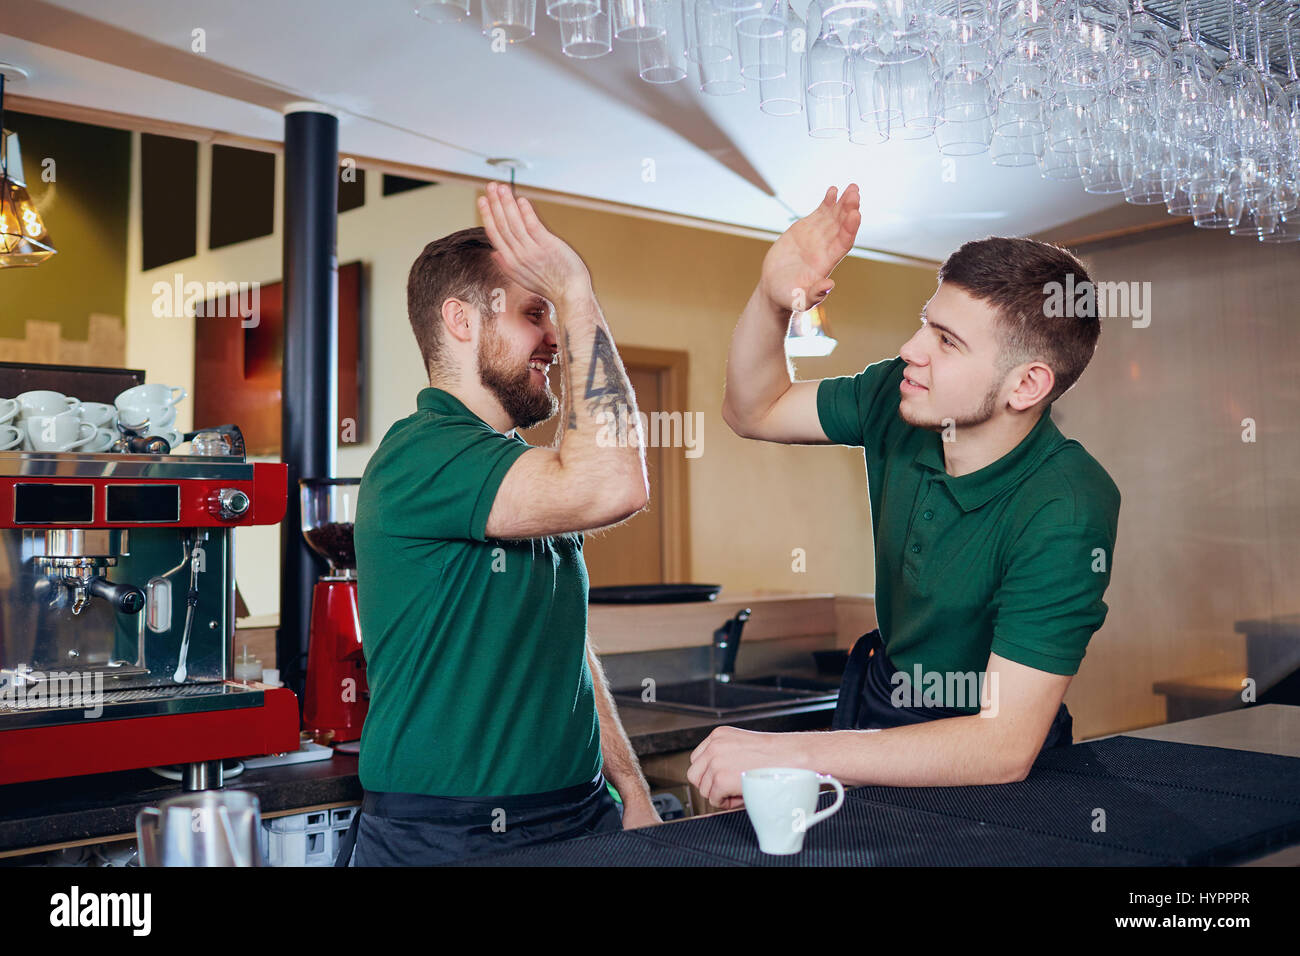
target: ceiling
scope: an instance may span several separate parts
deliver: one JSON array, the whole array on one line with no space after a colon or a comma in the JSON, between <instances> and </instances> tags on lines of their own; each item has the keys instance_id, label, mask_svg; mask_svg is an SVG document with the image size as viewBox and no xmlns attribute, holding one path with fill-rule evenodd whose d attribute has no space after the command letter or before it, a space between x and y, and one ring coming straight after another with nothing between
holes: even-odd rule
<instances>
[{"instance_id":1,"label":"ceiling","mask_svg":"<svg viewBox=\"0 0 1300 956\"><path fill-rule=\"evenodd\" d=\"M812 140L801 117L773 117L759 112L756 86L730 97L704 95L688 80L661 87L639 80L634 46L616 40L613 55L579 62L561 55L556 25L539 9L536 37L494 54L475 23L435 24L415 17L407 0L0 0L0 60L23 66L31 75L10 89L13 94L269 140L282 139L284 105L310 99L340 110L340 152L474 177L498 178L490 157L521 158L519 184L741 227L778 232L817 204L829 185L860 184L863 222L857 238L858 254L885 253L940 260L961 242L991 234L1027 235L1116 206L1116 197L1089 196L1079 185L1045 182L1034 168L994 168L986 155L956 159L946 167L932 140L866 145ZM204 53L191 50L195 30L203 30ZM652 159L653 181L642 175Z\"/></svg>"}]
</instances>

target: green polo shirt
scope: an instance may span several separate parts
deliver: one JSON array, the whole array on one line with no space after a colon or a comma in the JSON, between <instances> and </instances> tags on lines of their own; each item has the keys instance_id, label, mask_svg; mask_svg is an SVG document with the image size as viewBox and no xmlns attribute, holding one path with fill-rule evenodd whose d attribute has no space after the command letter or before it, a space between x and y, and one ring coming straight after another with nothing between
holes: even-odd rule
<instances>
[{"instance_id":1,"label":"green polo shirt","mask_svg":"<svg viewBox=\"0 0 1300 956\"><path fill-rule=\"evenodd\" d=\"M1119 491L1102 466L1077 441L1061 436L1047 408L1027 436L1001 459L960 478L946 474L941 433L908 425L899 415L900 385L906 362L899 356L870 365L859 374L822 380L816 398L823 430L834 443L864 448L876 557L876 613L886 652L899 670L965 674L985 671L990 653L1060 676L1076 674L1091 635L1104 623L1108 608L1102 597L1110 580L1120 501Z\"/></svg>"},{"instance_id":2,"label":"green polo shirt","mask_svg":"<svg viewBox=\"0 0 1300 956\"><path fill-rule=\"evenodd\" d=\"M516 541L487 539L484 531L499 485L512 464L532 447L516 435L497 432L447 391L427 387L419 392L416 412L392 425L367 464L359 491L355 522L359 615L371 697L361 740L359 775L365 790L457 797L513 796L558 790L594 780L603 763L591 672L586 657L588 580L579 533Z\"/></svg>"}]
</instances>

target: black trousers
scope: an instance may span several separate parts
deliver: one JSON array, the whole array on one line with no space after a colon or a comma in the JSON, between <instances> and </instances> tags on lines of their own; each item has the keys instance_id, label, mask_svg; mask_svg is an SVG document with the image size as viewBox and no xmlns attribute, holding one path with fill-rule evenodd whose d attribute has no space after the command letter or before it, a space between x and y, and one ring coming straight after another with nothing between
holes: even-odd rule
<instances>
[{"instance_id":1,"label":"black trousers","mask_svg":"<svg viewBox=\"0 0 1300 956\"><path fill-rule=\"evenodd\" d=\"M842 681L831 730L854 729L882 729L963 715L962 709L914 704L910 706L895 706L892 697L897 685L891 679L898 670L885 654L879 629L875 629L861 637L852 648ZM1072 745L1072 716L1062 702L1041 749ZM913 702L924 688L913 688Z\"/></svg>"},{"instance_id":2,"label":"black trousers","mask_svg":"<svg viewBox=\"0 0 1300 956\"><path fill-rule=\"evenodd\" d=\"M569 788L524 796L453 798L418 794L365 792L362 806L342 842L334 866L428 866L445 864L531 845L622 829L620 809L608 792L603 774L599 773L593 781Z\"/></svg>"}]
</instances>

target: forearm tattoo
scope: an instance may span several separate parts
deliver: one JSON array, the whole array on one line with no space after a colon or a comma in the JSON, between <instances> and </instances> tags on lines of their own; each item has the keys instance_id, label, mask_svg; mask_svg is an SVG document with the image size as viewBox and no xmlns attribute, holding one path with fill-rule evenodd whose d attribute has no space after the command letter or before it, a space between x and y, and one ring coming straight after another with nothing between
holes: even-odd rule
<instances>
[{"instance_id":1,"label":"forearm tattoo","mask_svg":"<svg viewBox=\"0 0 1300 956\"><path fill-rule=\"evenodd\" d=\"M608 411L617 419L621 410L631 408L630 388L623 373L612 341L601 326L597 325L584 397L589 411L593 417L598 417L601 411Z\"/></svg>"}]
</instances>

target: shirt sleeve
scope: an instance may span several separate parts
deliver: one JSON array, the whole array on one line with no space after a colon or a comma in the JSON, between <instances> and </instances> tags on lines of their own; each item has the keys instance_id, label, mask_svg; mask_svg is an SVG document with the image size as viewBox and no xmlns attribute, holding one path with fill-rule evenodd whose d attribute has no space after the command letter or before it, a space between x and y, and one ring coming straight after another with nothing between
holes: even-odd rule
<instances>
[{"instance_id":1,"label":"shirt sleeve","mask_svg":"<svg viewBox=\"0 0 1300 956\"><path fill-rule=\"evenodd\" d=\"M1102 626L1109 610L1103 598L1111 577L1114 541L1113 531L1086 524L1061 523L1050 506L1041 510L1011 547L1011 557L993 601L993 637L991 651L1004 658L1053 674L1072 675L1076 674L1091 636Z\"/></svg>"},{"instance_id":2,"label":"shirt sleeve","mask_svg":"<svg viewBox=\"0 0 1300 956\"><path fill-rule=\"evenodd\" d=\"M828 438L838 444L850 446L865 446L871 441L881 448L894 421L903 424L898 417L899 387L906 362L898 357L871 364L858 374L823 379L818 387L817 404L820 423Z\"/></svg>"},{"instance_id":3,"label":"shirt sleeve","mask_svg":"<svg viewBox=\"0 0 1300 956\"><path fill-rule=\"evenodd\" d=\"M486 423L454 418L437 418L414 425L411 440L399 453L380 492L383 531L397 538L486 540L486 523L501 482L513 463L533 446L491 429Z\"/></svg>"}]
</instances>

